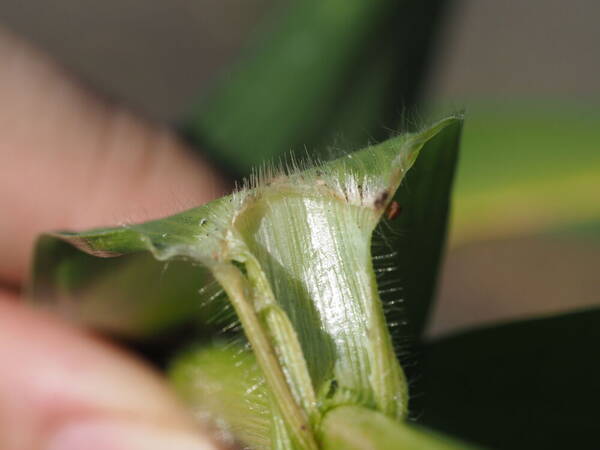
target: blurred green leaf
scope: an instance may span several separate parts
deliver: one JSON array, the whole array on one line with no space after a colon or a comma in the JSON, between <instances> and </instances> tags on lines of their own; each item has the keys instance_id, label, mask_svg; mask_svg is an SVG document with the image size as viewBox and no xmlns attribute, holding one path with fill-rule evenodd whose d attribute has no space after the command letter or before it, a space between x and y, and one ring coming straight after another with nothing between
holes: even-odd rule
<instances>
[{"instance_id":1,"label":"blurred green leaf","mask_svg":"<svg viewBox=\"0 0 600 450\"><path fill-rule=\"evenodd\" d=\"M230 433L253 449L261 449L270 448L271 426L271 408L266 387L261 373L251 352L238 344L217 341L211 344L202 343L188 349L176 357L170 365L169 374L175 389L196 416L207 418L222 429L226 433Z\"/></svg>"},{"instance_id":2,"label":"blurred green leaf","mask_svg":"<svg viewBox=\"0 0 600 450\"><path fill-rule=\"evenodd\" d=\"M468 241L543 232L556 228L563 228L579 223L588 223L600 220L600 204L597 200L600 175L600 153L597 146L600 141L600 114L594 105L522 102L508 102L502 105L483 102L469 107L469 121L465 128L461 148L461 160L453 195L454 207L452 217L451 239L456 244Z\"/></svg>"},{"instance_id":3,"label":"blurred green leaf","mask_svg":"<svg viewBox=\"0 0 600 450\"><path fill-rule=\"evenodd\" d=\"M597 349L600 342L600 310L590 310L561 316L524 321L472 331L434 341L425 347L421 370L423 378L421 388L425 393L418 408L421 423L434 429L496 449L593 449L599 446L598 430L600 395L600 360L597 356Z\"/></svg>"},{"instance_id":4,"label":"blurred green leaf","mask_svg":"<svg viewBox=\"0 0 600 450\"><path fill-rule=\"evenodd\" d=\"M232 71L228 72L214 90L196 106L184 124L183 131L186 136L229 170L244 177L258 164L274 159L289 151L299 151L316 146L320 152L340 137L344 148L364 147L369 139L382 140L389 136L386 126L397 130L401 113L414 105L421 86L430 48L446 2L442 0L423 2L416 0L383 0L379 1L349 0L305 0L301 2L289 2L275 14L269 26Z\"/></svg>"}]
</instances>

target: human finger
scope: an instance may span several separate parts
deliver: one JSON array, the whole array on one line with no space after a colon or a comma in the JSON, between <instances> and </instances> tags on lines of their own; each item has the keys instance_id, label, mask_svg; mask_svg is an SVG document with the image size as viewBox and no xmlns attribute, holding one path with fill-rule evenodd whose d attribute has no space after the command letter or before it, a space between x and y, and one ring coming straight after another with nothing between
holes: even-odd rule
<instances>
[{"instance_id":1,"label":"human finger","mask_svg":"<svg viewBox=\"0 0 600 450\"><path fill-rule=\"evenodd\" d=\"M17 285L26 278L33 241L39 232L55 229L75 229L116 224L124 222L146 220L168 214L187 206L197 205L223 194L229 187L204 160L194 156L169 130L138 118L121 106L93 94L47 56L0 29L0 100L0 207L3 212L0 224L0 281Z\"/></svg>"},{"instance_id":2,"label":"human finger","mask_svg":"<svg viewBox=\"0 0 600 450\"><path fill-rule=\"evenodd\" d=\"M169 448L175 450L224 448L210 437L206 429L194 423L160 377L141 362L135 360L116 348L38 311L32 311L14 302L7 301L7 294L0 294L0 359L2 366L0 373L0 448L7 450L51 449L56 450L86 449L91 450L144 449L148 450Z\"/></svg>"}]
</instances>

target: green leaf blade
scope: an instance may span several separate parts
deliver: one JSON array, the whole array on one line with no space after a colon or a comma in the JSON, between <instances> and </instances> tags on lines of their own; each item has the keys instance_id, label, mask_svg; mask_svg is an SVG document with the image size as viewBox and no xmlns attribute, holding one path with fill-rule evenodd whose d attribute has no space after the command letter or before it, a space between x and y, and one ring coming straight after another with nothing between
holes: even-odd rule
<instances>
[{"instance_id":1,"label":"green leaf blade","mask_svg":"<svg viewBox=\"0 0 600 450\"><path fill-rule=\"evenodd\" d=\"M127 331L127 322L138 327L132 335L140 334L140 323L148 323L144 301L154 304L154 311L169 312L169 326L199 318L190 308L190 298L183 308L166 290L162 294L145 289L147 297L120 312L117 303L101 299L113 289L121 289L118 300L125 302L148 276L156 278L156 264L191 263L194 282L215 280L225 292L252 347L271 396L278 442L296 448L317 449L316 433L325 410L345 405L356 405L376 410L397 421L407 415L408 389L404 373L396 357L374 271L371 240L372 233L421 150L433 143L443 150L448 141L444 134L449 130L460 131L461 118L454 115L416 133L407 134L307 170L278 175L255 186L175 216L142 224L78 233L55 233L40 240L33 291L34 300L50 302L65 314L110 331ZM89 264L77 250L100 257L103 267L96 280L92 270L61 279L62 267L76 268L79 263ZM151 273L136 261L151 256L156 261ZM189 296L200 304L205 293L195 285L199 294ZM131 272L123 271L122 261L132 261ZM447 150L454 156L457 144L454 138ZM87 291L94 293L82 302L77 300ZM54 245L59 250L45 254ZM113 282L125 273L122 282Z\"/></svg>"}]
</instances>

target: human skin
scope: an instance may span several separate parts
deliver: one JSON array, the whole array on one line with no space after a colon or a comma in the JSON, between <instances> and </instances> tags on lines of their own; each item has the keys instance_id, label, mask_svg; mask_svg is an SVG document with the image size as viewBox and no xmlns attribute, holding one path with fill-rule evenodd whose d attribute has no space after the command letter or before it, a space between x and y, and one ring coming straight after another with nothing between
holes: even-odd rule
<instances>
[{"instance_id":1,"label":"human skin","mask_svg":"<svg viewBox=\"0 0 600 450\"><path fill-rule=\"evenodd\" d=\"M140 221L167 215L185 207L201 204L223 194L229 187L206 162L193 155L166 129L137 118L123 107L92 93L46 56L0 28L0 277L0 448L7 450L71 450L204 449L223 448L223 444L214 442L205 428L195 423L169 389L161 376L140 360L90 332L27 306L20 295L27 278L35 236L40 232L56 229L78 229Z\"/></svg>"}]
</instances>

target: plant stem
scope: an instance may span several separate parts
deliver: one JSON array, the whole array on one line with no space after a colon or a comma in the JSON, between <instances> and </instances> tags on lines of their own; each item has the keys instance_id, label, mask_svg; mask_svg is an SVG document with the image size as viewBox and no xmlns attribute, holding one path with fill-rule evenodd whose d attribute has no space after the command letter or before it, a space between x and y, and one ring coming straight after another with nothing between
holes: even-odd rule
<instances>
[{"instance_id":1,"label":"plant stem","mask_svg":"<svg viewBox=\"0 0 600 450\"><path fill-rule=\"evenodd\" d=\"M325 415L320 432L320 441L322 450L416 450L465 450L471 447L420 427L412 426L402 422L395 421L379 412L356 406L342 406L332 410Z\"/></svg>"},{"instance_id":2,"label":"plant stem","mask_svg":"<svg viewBox=\"0 0 600 450\"><path fill-rule=\"evenodd\" d=\"M240 270L232 264L223 263L213 267L213 273L228 295L242 324L245 333L253 349L266 381L273 394L273 396L294 440L302 449L311 450L318 450L307 415L298 405L285 376L269 337L265 331L255 310L251 298L251 287Z\"/></svg>"}]
</instances>

